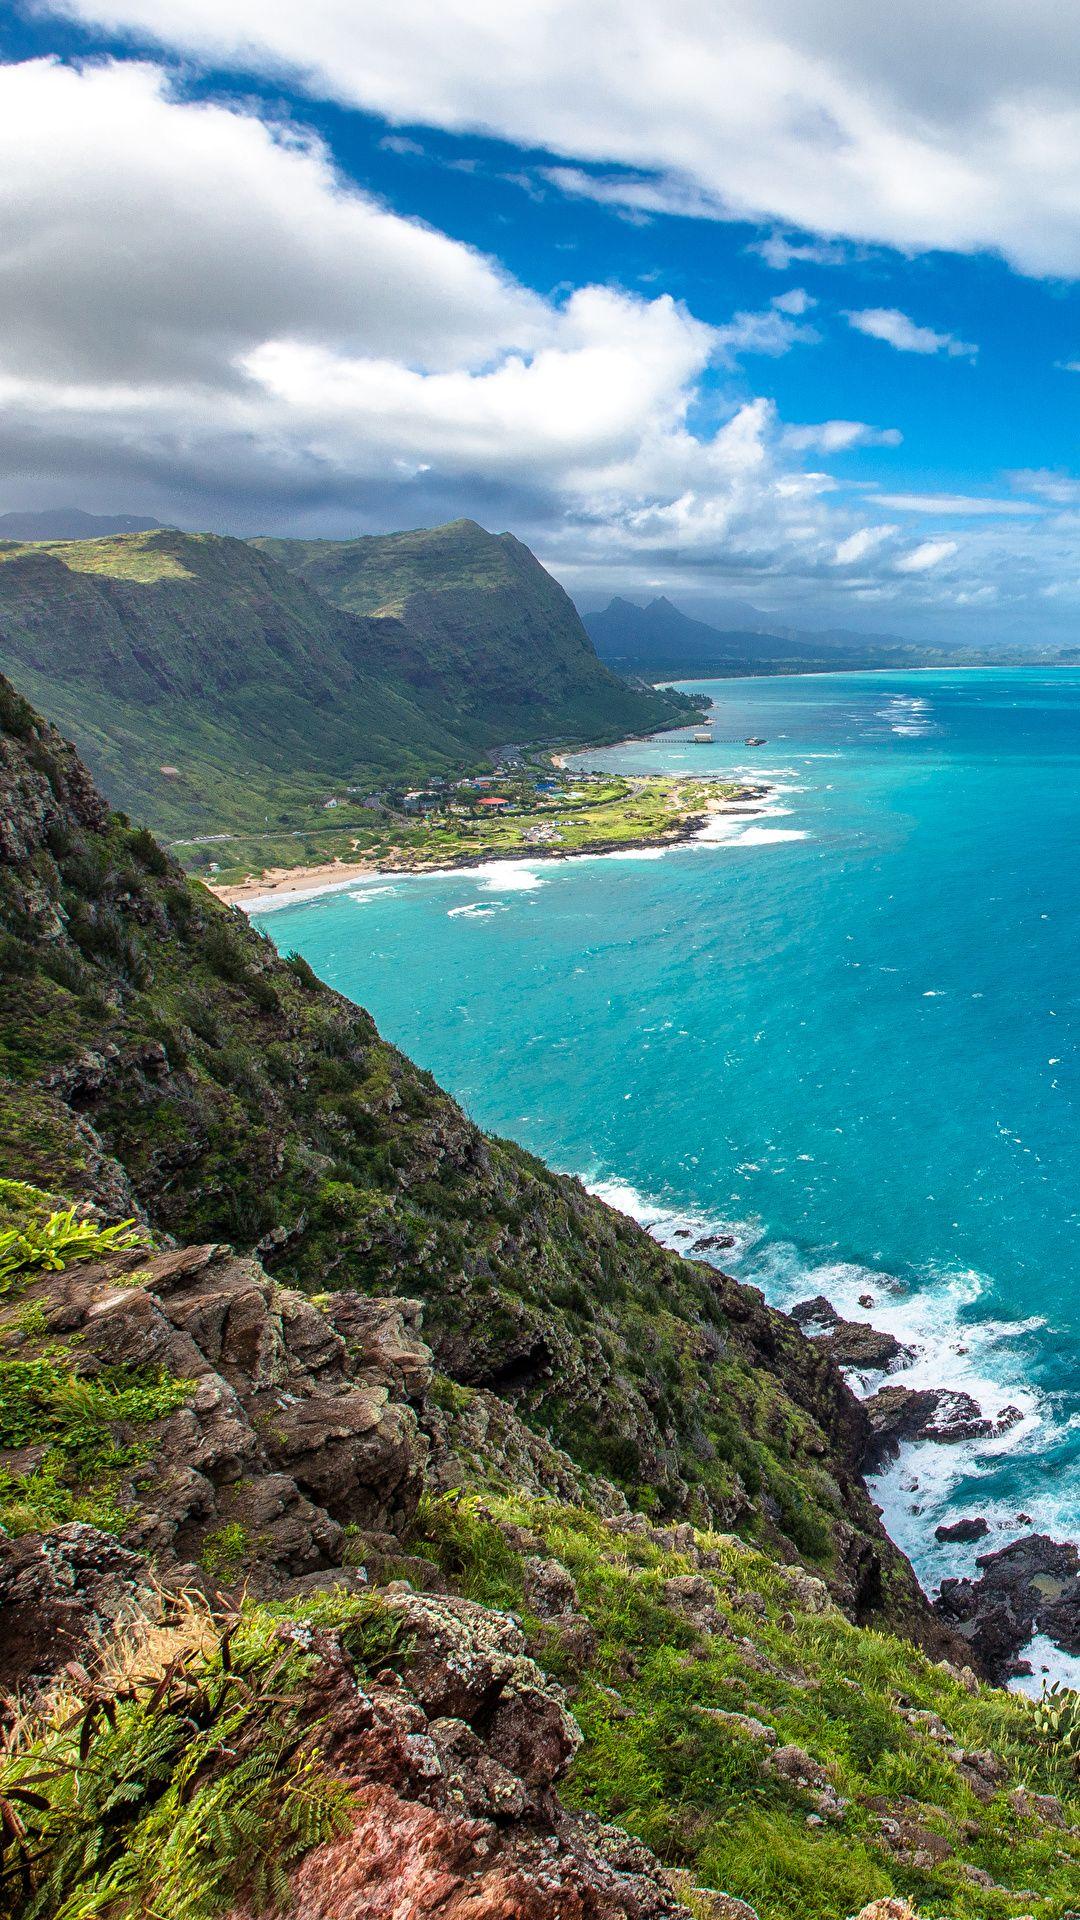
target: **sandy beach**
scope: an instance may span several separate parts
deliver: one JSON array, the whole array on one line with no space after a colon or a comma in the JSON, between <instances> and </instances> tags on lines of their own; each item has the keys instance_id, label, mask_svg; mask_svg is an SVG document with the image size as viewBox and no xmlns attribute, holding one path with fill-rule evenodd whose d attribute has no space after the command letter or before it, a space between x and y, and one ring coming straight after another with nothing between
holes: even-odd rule
<instances>
[{"instance_id":1,"label":"sandy beach","mask_svg":"<svg viewBox=\"0 0 1080 1920\"><path fill-rule=\"evenodd\" d=\"M381 870L371 862L354 862L332 861L312 866L268 869L261 875L233 885L216 885L206 881L210 891L226 904L246 907L271 895L284 899L324 890L329 887L376 875Z\"/></svg>"}]
</instances>

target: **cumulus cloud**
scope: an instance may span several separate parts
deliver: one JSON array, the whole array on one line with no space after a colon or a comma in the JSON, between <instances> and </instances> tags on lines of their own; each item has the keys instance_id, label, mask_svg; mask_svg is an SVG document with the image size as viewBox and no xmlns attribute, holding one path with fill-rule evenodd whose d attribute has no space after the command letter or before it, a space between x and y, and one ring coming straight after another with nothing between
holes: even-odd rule
<instances>
[{"instance_id":1,"label":"cumulus cloud","mask_svg":"<svg viewBox=\"0 0 1080 1920\"><path fill-rule=\"evenodd\" d=\"M845 316L853 329L890 345L900 351L928 355L944 353L950 357L976 357L978 346L960 340L950 333L941 333L927 326L918 325L897 309L874 308L857 311L848 311Z\"/></svg>"},{"instance_id":2,"label":"cumulus cloud","mask_svg":"<svg viewBox=\"0 0 1080 1920\"><path fill-rule=\"evenodd\" d=\"M938 0L895 0L886 17L860 0L724 0L670 0L661 11L654 0L517 0L367 0L360 25L354 0L307 0L303 8L264 0L37 0L40 7L281 78L404 124L425 123L456 131L483 130L577 163L647 174L729 217L773 223L781 231L904 249L998 250L1025 273L1080 273L1080 18L1055 0L984 0L975 8L942 7Z\"/></svg>"},{"instance_id":3,"label":"cumulus cloud","mask_svg":"<svg viewBox=\"0 0 1080 1920\"><path fill-rule=\"evenodd\" d=\"M217 381L227 361L253 340L285 336L314 342L346 339L369 353L394 353L426 367L485 363L494 340L527 348L544 336L548 322L542 303L483 256L433 230L395 215L337 178L325 149L309 137L218 104L175 104L159 69L130 61L83 70L41 60L0 67L0 213L4 234L0 279L0 353L8 375L47 371L53 380Z\"/></svg>"},{"instance_id":4,"label":"cumulus cloud","mask_svg":"<svg viewBox=\"0 0 1080 1920\"><path fill-rule=\"evenodd\" d=\"M909 552L897 558L895 562L896 571L909 574L922 573L936 567L958 553L958 543L947 539L926 540Z\"/></svg>"},{"instance_id":5,"label":"cumulus cloud","mask_svg":"<svg viewBox=\"0 0 1080 1920\"><path fill-rule=\"evenodd\" d=\"M172 495L355 499L379 485L387 497L515 500L543 523L578 527L583 541L623 550L675 538L697 553L722 541L770 554L807 539L808 507L824 483L792 468L768 403L712 400L709 430L687 426L708 365L747 352L775 354L816 334L777 307L709 327L667 295L648 299L607 287L583 286L556 300L541 300L476 251L389 211L338 177L320 142L292 126L269 124L249 109L174 97L161 70L133 61L75 68L40 60L0 70L0 203L6 243L0 262L0 471L127 476Z\"/></svg>"},{"instance_id":6,"label":"cumulus cloud","mask_svg":"<svg viewBox=\"0 0 1080 1920\"><path fill-rule=\"evenodd\" d=\"M891 526L866 527L866 505L815 464L854 447L896 445L898 429L839 419L790 428L732 367L742 355L776 354L816 340L805 299L789 295L719 326L706 324L673 299L586 285L541 298L480 252L388 209L341 177L317 137L243 103L182 97L150 62L34 63L0 71L0 482L23 489L31 473L42 504L57 504L90 485L100 504L255 532L268 526L345 532L360 524L417 524L468 510L495 526L513 524L568 581L721 576L743 589L763 580L864 599L899 597L908 611L1002 582L1002 592L1037 591L1064 561L1005 546L987 522L959 547L934 530L910 552ZM1064 497L1061 475L1033 479L1036 498ZM1073 552L1075 530L1060 529L1061 552Z\"/></svg>"}]
</instances>

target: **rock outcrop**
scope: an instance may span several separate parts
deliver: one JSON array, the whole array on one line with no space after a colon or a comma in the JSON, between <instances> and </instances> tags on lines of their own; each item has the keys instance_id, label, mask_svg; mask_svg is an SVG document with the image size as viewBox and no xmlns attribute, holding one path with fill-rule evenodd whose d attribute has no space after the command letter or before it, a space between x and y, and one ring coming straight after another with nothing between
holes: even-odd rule
<instances>
[{"instance_id":1,"label":"rock outcrop","mask_svg":"<svg viewBox=\"0 0 1080 1920\"><path fill-rule=\"evenodd\" d=\"M1043 1632L1069 1653L1080 1653L1080 1554L1074 1544L1056 1542L1044 1535L1032 1534L1014 1541L1002 1550L977 1558L980 1579L944 1580L935 1607L943 1621L967 1640L982 1668L1000 1681L1031 1671L1029 1663L1018 1657L1035 1632Z\"/></svg>"},{"instance_id":2,"label":"rock outcrop","mask_svg":"<svg viewBox=\"0 0 1080 1920\"><path fill-rule=\"evenodd\" d=\"M124 1545L168 1564L195 1562L226 1583L243 1575L257 1587L342 1562L347 1529L402 1531L415 1510L430 1445L417 1416L431 1373L430 1352L418 1334L419 1310L415 1301L335 1294L321 1307L273 1281L257 1261L214 1244L150 1255L138 1250L41 1278L23 1290L21 1305L41 1315L37 1337L20 1348L28 1357L62 1339L77 1353L81 1378L116 1367L191 1383L186 1402L148 1430L149 1459L137 1458L129 1468ZM33 1463L0 1453L0 1467L18 1471Z\"/></svg>"},{"instance_id":3,"label":"rock outcrop","mask_svg":"<svg viewBox=\"0 0 1080 1920\"><path fill-rule=\"evenodd\" d=\"M621 1831L566 1812L555 1791L582 1737L560 1691L527 1656L523 1633L511 1618L458 1598L389 1593L385 1605L404 1652L392 1668L361 1685L338 1635L300 1625L281 1628L319 1660L302 1708L322 1760L347 1780L354 1796L348 1832L309 1853L292 1878L296 1920L395 1920L402 1914L460 1920L678 1920L686 1914L652 1854Z\"/></svg>"}]
</instances>

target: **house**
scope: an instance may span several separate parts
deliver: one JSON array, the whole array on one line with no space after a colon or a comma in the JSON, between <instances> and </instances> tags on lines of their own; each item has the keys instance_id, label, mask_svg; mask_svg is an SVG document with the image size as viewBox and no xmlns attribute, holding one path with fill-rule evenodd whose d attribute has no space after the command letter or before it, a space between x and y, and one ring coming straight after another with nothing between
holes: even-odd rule
<instances>
[{"instance_id":1,"label":"house","mask_svg":"<svg viewBox=\"0 0 1080 1920\"><path fill-rule=\"evenodd\" d=\"M491 809L503 809L509 807L511 803L507 798L498 796L485 796L478 799L477 806Z\"/></svg>"}]
</instances>

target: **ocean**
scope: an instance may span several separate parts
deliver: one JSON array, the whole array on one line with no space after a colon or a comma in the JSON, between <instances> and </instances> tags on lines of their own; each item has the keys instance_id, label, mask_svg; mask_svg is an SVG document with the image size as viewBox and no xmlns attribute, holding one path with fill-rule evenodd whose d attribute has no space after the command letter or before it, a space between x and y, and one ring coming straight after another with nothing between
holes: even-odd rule
<instances>
[{"instance_id":1,"label":"ocean","mask_svg":"<svg viewBox=\"0 0 1080 1920\"><path fill-rule=\"evenodd\" d=\"M993 1440L911 1446L874 1484L888 1526L929 1589L1032 1524L1060 1538L1080 1538L1080 1132L1076 1126L1080 1030L1080 669L835 675L691 684L714 700L712 747L675 735L578 756L584 767L744 774L771 786L763 817L727 820L693 846L559 862L532 860L437 876L372 879L255 917L282 951L300 950L326 981L371 1009L384 1033L432 1071L477 1121L572 1171L676 1247L707 1229L736 1234L723 1263L781 1307L823 1293L846 1315L895 1331L916 1357L895 1381L968 1391L991 1417L1012 1405L1024 1417ZM974 1545L938 1544L934 1527L965 1513L986 1515L991 1535ZM1080 1660L1053 1668L1076 1684Z\"/></svg>"}]
</instances>

